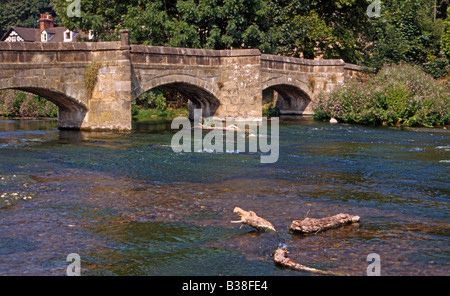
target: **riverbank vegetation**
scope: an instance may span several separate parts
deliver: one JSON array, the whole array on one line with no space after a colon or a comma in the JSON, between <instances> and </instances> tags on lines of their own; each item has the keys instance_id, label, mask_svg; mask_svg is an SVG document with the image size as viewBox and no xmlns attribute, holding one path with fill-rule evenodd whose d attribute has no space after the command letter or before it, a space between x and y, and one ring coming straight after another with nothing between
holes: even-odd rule
<instances>
[{"instance_id":1,"label":"riverbank vegetation","mask_svg":"<svg viewBox=\"0 0 450 296\"><path fill-rule=\"evenodd\" d=\"M160 87L162 88L156 88L140 95L132 104L132 115L133 119L138 120L169 119L180 116L188 117L188 103L187 99L174 89L167 89Z\"/></svg>"},{"instance_id":2,"label":"riverbank vegetation","mask_svg":"<svg viewBox=\"0 0 450 296\"><path fill-rule=\"evenodd\" d=\"M336 88L330 93L322 94L314 104L315 118L319 120L327 120L334 118L341 122L377 125L418 126L431 127L439 125L449 124L450 110L450 89L446 80L437 80L422 71L420 66L413 66L406 63L401 63L397 65L386 65L375 75L365 82L354 81Z\"/></svg>"},{"instance_id":3,"label":"riverbank vegetation","mask_svg":"<svg viewBox=\"0 0 450 296\"><path fill-rule=\"evenodd\" d=\"M154 108L144 108L140 107L133 103L132 108L132 116L134 120L141 121L155 120L166 119L172 119L180 116L184 117L188 117L188 112L187 108L173 109L169 108L162 110Z\"/></svg>"},{"instance_id":4,"label":"riverbank vegetation","mask_svg":"<svg viewBox=\"0 0 450 296\"><path fill-rule=\"evenodd\" d=\"M35 118L40 117L47 117L52 118L57 117L58 113L57 106L52 103L46 99L26 92L13 90L0 90L0 116L9 117Z\"/></svg>"}]
</instances>

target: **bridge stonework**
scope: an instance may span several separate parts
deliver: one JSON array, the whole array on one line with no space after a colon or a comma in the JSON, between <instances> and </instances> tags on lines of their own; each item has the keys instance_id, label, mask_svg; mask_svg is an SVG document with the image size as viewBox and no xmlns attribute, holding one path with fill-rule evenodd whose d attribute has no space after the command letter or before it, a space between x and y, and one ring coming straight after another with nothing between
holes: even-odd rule
<instances>
[{"instance_id":1,"label":"bridge stonework","mask_svg":"<svg viewBox=\"0 0 450 296\"><path fill-rule=\"evenodd\" d=\"M211 116L219 118L233 117L237 118L256 119L262 116L261 109L260 54L259 50L209 50L144 46L132 45L130 50L133 72L133 97L137 97L144 92L159 86L168 85L188 98L193 108L202 108L203 116L207 117Z\"/></svg>"},{"instance_id":2,"label":"bridge stonework","mask_svg":"<svg viewBox=\"0 0 450 296\"><path fill-rule=\"evenodd\" d=\"M331 91L336 85L344 83L350 79L363 79L364 75L358 66L346 64L341 60L309 60L261 54L259 50L253 49L229 50L209 50L129 45L127 33L122 31L122 40L118 42L76 43L16 43L0 42L0 89L15 89L30 92L46 98L56 104L59 109L58 127L62 129L105 130L131 130L131 102L146 91L159 86L167 86L177 90L190 100L190 108L202 108L204 117L229 118L248 120L259 120L262 115L262 98L264 90L272 90L278 94L276 102L283 114L312 114L311 102L316 100L320 91Z\"/></svg>"}]
</instances>

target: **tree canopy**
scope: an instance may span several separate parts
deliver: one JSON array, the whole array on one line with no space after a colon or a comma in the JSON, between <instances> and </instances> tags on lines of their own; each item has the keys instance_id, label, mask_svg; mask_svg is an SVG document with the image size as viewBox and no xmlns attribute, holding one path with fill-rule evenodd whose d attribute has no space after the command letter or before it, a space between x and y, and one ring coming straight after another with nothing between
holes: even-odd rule
<instances>
[{"instance_id":1,"label":"tree canopy","mask_svg":"<svg viewBox=\"0 0 450 296\"><path fill-rule=\"evenodd\" d=\"M442 35L441 39L442 45L441 44L442 50L449 60L450 58L450 7L448 7L447 10L447 17L444 23L444 26Z\"/></svg>"},{"instance_id":2,"label":"tree canopy","mask_svg":"<svg viewBox=\"0 0 450 296\"><path fill-rule=\"evenodd\" d=\"M81 18L68 17L65 13L70 2L63 0L53 0L54 6L67 28L91 29L97 32L97 38L104 40L113 40L118 38L118 31L123 28L130 29L130 42L143 44L216 49L239 48L258 48L263 52L313 58L317 56L332 57L341 57L354 63L362 60L365 38L368 19L365 15L367 0L339 0L335 1L321 0L155 0L131 0L119 1L81 0Z\"/></svg>"},{"instance_id":3,"label":"tree canopy","mask_svg":"<svg viewBox=\"0 0 450 296\"><path fill-rule=\"evenodd\" d=\"M414 64L422 64L435 58L440 53L440 42L442 31L442 20L433 21L434 2L426 0L384 0L382 7L382 13L380 18L374 19L372 23L373 31L372 63L377 67L381 67L383 63L397 63L401 61L405 61Z\"/></svg>"},{"instance_id":4,"label":"tree canopy","mask_svg":"<svg viewBox=\"0 0 450 296\"><path fill-rule=\"evenodd\" d=\"M49 0L23 0L19 1L13 0L0 0L0 39L11 26L17 26L33 28L35 27L38 28L39 26L38 20L41 14L49 13L53 15L55 18L56 25L59 23L59 18L57 17Z\"/></svg>"},{"instance_id":5,"label":"tree canopy","mask_svg":"<svg viewBox=\"0 0 450 296\"><path fill-rule=\"evenodd\" d=\"M267 53L309 58L341 58L347 62L360 64L380 68L384 64L405 61L411 64L426 64L437 59L443 51L449 59L449 28L447 12L448 0L436 0L436 21L434 17L434 1L424 0L383 0L379 17L369 17L366 13L370 0L171 0L79 0L81 17L71 16L67 12L67 7L76 1L58 0L24 0L19 2L10 0L0 0L0 29L3 33L12 25L34 27L40 13L50 12L60 23L70 29L94 30L96 40L118 40L120 29L126 28L130 30L130 42L137 44L216 49L247 48L257 48Z\"/></svg>"}]
</instances>

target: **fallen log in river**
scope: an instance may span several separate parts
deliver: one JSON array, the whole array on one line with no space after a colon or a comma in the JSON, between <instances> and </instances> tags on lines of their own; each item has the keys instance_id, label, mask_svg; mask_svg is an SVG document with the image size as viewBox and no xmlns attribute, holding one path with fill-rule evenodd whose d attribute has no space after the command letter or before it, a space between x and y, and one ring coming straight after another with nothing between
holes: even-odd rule
<instances>
[{"instance_id":1,"label":"fallen log in river","mask_svg":"<svg viewBox=\"0 0 450 296\"><path fill-rule=\"evenodd\" d=\"M233 212L238 214L241 218L241 220L237 221L231 221L231 223L241 223L246 224L261 231L271 231L276 232L276 231L273 225L268 221L256 215L256 213L252 211L246 211L238 207L235 207L233 211Z\"/></svg>"},{"instance_id":2,"label":"fallen log in river","mask_svg":"<svg viewBox=\"0 0 450 296\"><path fill-rule=\"evenodd\" d=\"M291 223L290 230L292 231L304 233L317 233L331 228L335 228L350 223L359 222L360 217L342 213L333 216L319 219L311 218L306 218L302 220L295 220ZM279 246L274 253L274 262L279 265L288 268L299 271L311 272L316 273L332 275L348 275L344 274L321 270L303 265L291 260L288 256L288 252L286 247ZM238 221L231 221L231 223L242 223L250 226L260 231L267 232L274 232L278 235L273 225L268 221L256 215L256 213L252 211L246 211L236 206L233 211L242 218Z\"/></svg>"},{"instance_id":3,"label":"fallen log in river","mask_svg":"<svg viewBox=\"0 0 450 296\"><path fill-rule=\"evenodd\" d=\"M347 214L340 213L336 215L319 219L313 218L306 218L302 220L295 220L291 223L290 228L291 231L303 233L307 234L312 233L317 233L328 229L335 228L347 224L352 223L359 222L360 218L359 216L354 216Z\"/></svg>"},{"instance_id":4,"label":"fallen log in river","mask_svg":"<svg viewBox=\"0 0 450 296\"><path fill-rule=\"evenodd\" d=\"M295 262L288 257L288 253L287 248L283 247L279 247L275 252L274 255L274 261L281 266L295 270L300 271L310 272L331 275L339 275L344 276L348 274L345 274L337 273L329 271L325 271L310 267Z\"/></svg>"}]
</instances>

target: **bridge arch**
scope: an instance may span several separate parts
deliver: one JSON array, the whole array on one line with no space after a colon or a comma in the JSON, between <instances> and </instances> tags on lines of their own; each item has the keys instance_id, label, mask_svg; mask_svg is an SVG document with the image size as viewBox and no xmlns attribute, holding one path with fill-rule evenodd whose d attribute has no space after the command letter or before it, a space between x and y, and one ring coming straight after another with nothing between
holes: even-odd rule
<instances>
[{"instance_id":1,"label":"bridge arch","mask_svg":"<svg viewBox=\"0 0 450 296\"><path fill-rule=\"evenodd\" d=\"M309 115L313 114L311 103L313 99L313 93L310 87L306 83L290 77L279 77L270 79L262 83L262 88L263 92L270 90L276 91L277 95L274 99L276 101L275 106L279 109L281 114L303 115Z\"/></svg>"},{"instance_id":2,"label":"bridge arch","mask_svg":"<svg viewBox=\"0 0 450 296\"><path fill-rule=\"evenodd\" d=\"M31 86L25 83L18 83L14 85L9 85L0 80L0 90L5 90L9 89L14 90L19 90L34 94L44 98L55 104L58 108L58 127L68 129L80 129L83 121L87 113L87 107L76 99L69 96L62 92L63 91L49 89L44 87ZM27 78L21 79L26 82Z\"/></svg>"},{"instance_id":3,"label":"bridge arch","mask_svg":"<svg viewBox=\"0 0 450 296\"><path fill-rule=\"evenodd\" d=\"M173 88L189 100L189 115L191 119L193 115L193 109L202 109L202 116L207 117L214 116L220 105L219 96L220 90L218 86L214 85L214 83L204 80L194 76L186 75L167 75L163 76L160 76L141 83L140 87L138 89L134 94L134 98L136 98L145 92L157 87L164 86Z\"/></svg>"}]
</instances>

